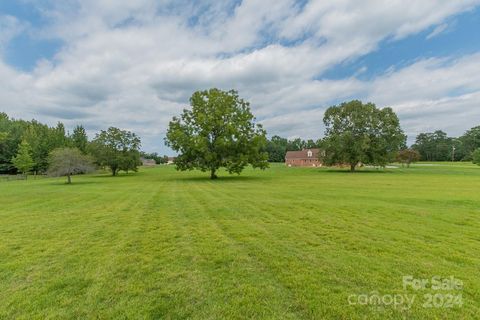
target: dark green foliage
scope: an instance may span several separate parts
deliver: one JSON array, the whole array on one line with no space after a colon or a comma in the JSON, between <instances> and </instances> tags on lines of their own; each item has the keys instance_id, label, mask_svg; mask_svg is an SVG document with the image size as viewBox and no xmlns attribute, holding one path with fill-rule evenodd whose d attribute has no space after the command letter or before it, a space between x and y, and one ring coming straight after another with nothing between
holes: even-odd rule
<instances>
[{"instance_id":1,"label":"dark green foliage","mask_svg":"<svg viewBox=\"0 0 480 320\"><path fill-rule=\"evenodd\" d=\"M165 156L161 156L157 153L156 152L152 153L141 152L140 155L142 157L146 159L150 159L154 160L156 164L164 164L168 162L168 156L164 155Z\"/></svg>"},{"instance_id":2,"label":"dark green foliage","mask_svg":"<svg viewBox=\"0 0 480 320\"><path fill-rule=\"evenodd\" d=\"M30 121L11 119L4 113L0 113L0 173L15 173L16 170L12 164L11 159L17 152L19 145L23 139L30 145L32 157L35 163L33 170L40 172L44 172L48 165L48 156L49 152L56 148L69 145L69 140L65 133L65 129L62 123L58 123L56 127L49 127L34 120Z\"/></svg>"},{"instance_id":3,"label":"dark green foliage","mask_svg":"<svg viewBox=\"0 0 480 320\"><path fill-rule=\"evenodd\" d=\"M285 156L287 151L296 151L309 148L321 148L321 140L315 141L311 139L306 141L298 138L291 140L275 135L271 139L267 141L267 146L266 144L265 150L268 154L269 158L268 159L269 162L285 162Z\"/></svg>"},{"instance_id":4,"label":"dark green foliage","mask_svg":"<svg viewBox=\"0 0 480 320\"><path fill-rule=\"evenodd\" d=\"M34 120L32 120L24 132L23 137L30 145L32 149L32 153L35 164L34 170L38 172L45 172L48 167L48 156L51 151L55 149L67 146L69 142L68 138L66 137L64 125L59 122L56 127L49 127Z\"/></svg>"},{"instance_id":5,"label":"dark green foliage","mask_svg":"<svg viewBox=\"0 0 480 320\"><path fill-rule=\"evenodd\" d=\"M355 100L337 106L333 106L327 109L324 118L324 122L326 129L324 143L325 155L323 160L326 165L336 165L349 164L352 172L359 163L373 165L384 166L393 160L397 151L405 144L406 137L400 127L399 120L391 108L378 109L374 104L370 103L364 104L361 101Z\"/></svg>"},{"instance_id":6,"label":"dark green foliage","mask_svg":"<svg viewBox=\"0 0 480 320\"><path fill-rule=\"evenodd\" d=\"M11 160L17 153L18 147L22 140L23 134L28 123L24 121L11 119L4 113L0 113L0 131L1 135L0 144L0 173L15 173L16 169L12 164Z\"/></svg>"},{"instance_id":7,"label":"dark green foliage","mask_svg":"<svg viewBox=\"0 0 480 320\"><path fill-rule=\"evenodd\" d=\"M415 144L413 145L413 149L417 150L420 154L422 160L427 161L444 161L451 160L452 150L452 143L451 138L448 137L446 133L440 130L438 130L432 133L422 133L417 136Z\"/></svg>"},{"instance_id":8,"label":"dark green foliage","mask_svg":"<svg viewBox=\"0 0 480 320\"><path fill-rule=\"evenodd\" d=\"M49 163L48 174L52 176L67 176L67 183L70 184L72 175L81 174L91 172L94 170L93 159L89 156L86 155L76 148L59 148L52 151L49 156Z\"/></svg>"},{"instance_id":9,"label":"dark green foliage","mask_svg":"<svg viewBox=\"0 0 480 320\"><path fill-rule=\"evenodd\" d=\"M477 149L473 152L472 153L472 162L480 166L480 148L478 149Z\"/></svg>"},{"instance_id":10,"label":"dark green foliage","mask_svg":"<svg viewBox=\"0 0 480 320\"><path fill-rule=\"evenodd\" d=\"M438 130L432 133L421 133L416 138L416 143L411 147L419 152L423 161L452 161L471 160L472 153L475 149L480 147L480 127L475 127L468 131L462 136L458 138L448 137L446 133L440 130Z\"/></svg>"},{"instance_id":11,"label":"dark green foliage","mask_svg":"<svg viewBox=\"0 0 480 320\"><path fill-rule=\"evenodd\" d=\"M472 153L479 148L480 148L480 126L477 126L469 130L462 136L458 139L462 145L463 147L464 160L468 160L472 159L473 154Z\"/></svg>"},{"instance_id":12,"label":"dark green foliage","mask_svg":"<svg viewBox=\"0 0 480 320\"><path fill-rule=\"evenodd\" d=\"M85 130L83 126L79 125L74 128L72 135L70 137L72 141L72 145L83 153L85 154L87 152L88 138Z\"/></svg>"},{"instance_id":13,"label":"dark green foliage","mask_svg":"<svg viewBox=\"0 0 480 320\"><path fill-rule=\"evenodd\" d=\"M266 145L265 150L268 154L268 161L271 162L284 162L285 160L285 155L287 150L288 140L279 136L275 135L269 140L268 140Z\"/></svg>"},{"instance_id":14,"label":"dark green foliage","mask_svg":"<svg viewBox=\"0 0 480 320\"><path fill-rule=\"evenodd\" d=\"M65 128L63 124L59 122L55 127L50 127L35 120L27 121L11 119L4 113L0 113L0 173L16 173L17 169L12 163L12 159L17 153L20 143L24 140L29 146L30 153L34 163L33 170L40 173L46 172L49 165L49 154L54 150L60 148L71 148L72 146L80 150L84 154L90 152L95 154L98 162L107 167L113 149L121 151L115 154L112 161L115 168L115 175L119 170L130 171L136 171L139 164L139 153L140 139L133 133L113 128L96 135L101 138L89 146L88 139L86 132L83 126L79 125L74 128L72 135L67 136ZM101 144L103 138L105 143L110 144L107 146ZM106 154L100 154L105 150Z\"/></svg>"},{"instance_id":15,"label":"dark green foliage","mask_svg":"<svg viewBox=\"0 0 480 320\"><path fill-rule=\"evenodd\" d=\"M268 153L262 152L266 145L266 133L260 125L254 123L255 118L250 111L249 103L240 98L236 91L232 90L227 92L216 89L195 92L190 99L191 110L185 109L180 117L174 117L169 126L166 137L166 144L179 153L175 162L178 170L186 170L199 169L203 171L209 171L212 179L216 178L216 172L220 167L225 167L229 173L240 173L249 164L254 167L263 169L268 167Z\"/></svg>"},{"instance_id":16,"label":"dark green foliage","mask_svg":"<svg viewBox=\"0 0 480 320\"><path fill-rule=\"evenodd\" d=\"M111 126L107 131L102 130L89 145L89 151L95 158L98 165L108 167L114 177L121 170L126 172L133 171L137 171L137 168L140 164L140 154L139 150L141 143L140 138L136 136L136 134L129 131L121 130Z\"/></svg>"}]
</instances>

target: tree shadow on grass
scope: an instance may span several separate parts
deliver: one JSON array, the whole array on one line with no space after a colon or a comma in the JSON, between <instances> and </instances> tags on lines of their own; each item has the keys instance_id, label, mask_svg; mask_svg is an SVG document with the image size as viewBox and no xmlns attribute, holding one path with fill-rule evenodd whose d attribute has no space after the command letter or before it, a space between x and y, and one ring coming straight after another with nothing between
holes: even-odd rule
<instances>
[{"instance_id":1,"label":"tree shadow on grass","mask_svg":"<svg viewBox=\"0 0 480 320\"><path fill-rule=\"evenodd\" d=\"M73 179L72 178L72 182L73 183L69 184L65 181L61 180L62 181L56 181L50 184L53 184L51 185L63 186L67 186L84 185L97 184L97 182L93 181L76 181Z\"/></svg>"},{"instance_id":2,"label":"tree shadow on grass","mask_svg":"<svg viewBox=\"0 0 480 320\"><path fill-rule=\"evenodd\" d=\"M390 174L394 172L393 170L385 169L362 169L356 170L353 172L348 169L326 169L318 172L335 173L342 173L355 175L356 174Z\"/></svg>"},{"instance_id":3,"label":"tree shadow on grass","mask_svg":"<svg viewBox=\"0 0 480 320\"><path fill-rule=\"evenodd\" d=\"M204 182L220 183L218 184L224 183L245 182L264 181L271 180L271 177L254 176L242 175L219 175L217 179L211 179L207 173L206 175L190 176L182 176L180 175L172 177L169 177L165 180L174 181L197 182Z\"/></svg>"},{"instance_id":4,"label":"tree shadow on grass","mask_svg":"<svg viewBox=\"0 0 480 320\"><path fill-rule=\"evenodd\" d=\"M89 177L94 178L123 178L136 177L145 175L145 173L143 172L135 172L131 173L127 173L129 174L124 173L116 174L118 175L114 176L110 173L99 173L91 175L89 175Z\"/></svg>"}]
</instances>

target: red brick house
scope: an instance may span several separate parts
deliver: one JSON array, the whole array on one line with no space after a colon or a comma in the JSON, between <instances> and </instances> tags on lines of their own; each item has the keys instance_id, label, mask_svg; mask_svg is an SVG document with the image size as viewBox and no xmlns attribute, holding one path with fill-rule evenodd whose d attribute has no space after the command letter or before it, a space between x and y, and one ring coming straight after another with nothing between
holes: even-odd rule
<instances>
[{"instance_id":1,"label":"red brick house","mask_svg":"<svg viewBox=\"0 0 480 320\"><path fill-rule=\"evenodd\" d=\"M293 166L316 167L321 167L322 163L319 159L320 149L305 149L300 151L287 151L285 158L285 164L290 167Z\"/></svg>"}]
</instances>

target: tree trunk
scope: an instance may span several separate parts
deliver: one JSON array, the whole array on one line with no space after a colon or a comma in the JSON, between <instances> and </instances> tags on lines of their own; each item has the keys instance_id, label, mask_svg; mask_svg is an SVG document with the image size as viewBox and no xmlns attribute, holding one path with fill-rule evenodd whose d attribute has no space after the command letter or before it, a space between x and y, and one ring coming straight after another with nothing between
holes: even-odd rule
<instances>
[{"instance_id":1,"label":"tree trunk","mask_svg":"<svg viewBox=\"0 0 480 320\"><path fill-rule=\"evenodd\" d=\"M213 179L217 179L217 175L215 174L216 170L217 169L212 168L211 170L211 174L210 178Z\"/></svg>"},{"instance_id":2,"label":"tree trunk","mask_svg":"<svg viewBox=\"0 0 480 320\"><path fill-rule=\"evenodd\" d=\"M116 176L117 172L117 169L113 167L111 168L112 174L112 176Z\"/></svg>"},{"instance_id":3,"label":"tree trunk","mask_svg":"<svg viewBox=\"0 0 480 320\"><path fill-rule=\"evenodd\" d=\"M350 164L350 171L353 172L355 171L356 164Z\"/></svg>"},{"instance_id":4,"label":"tree trunk","mask_svg":"<svg viewBox=\"0 0 480 320\"><path fill-rule=\"evenodd\" d=\"M71 184L71 176L69 173L67 176L67 184Z\"/></svg>"}]
</instances>

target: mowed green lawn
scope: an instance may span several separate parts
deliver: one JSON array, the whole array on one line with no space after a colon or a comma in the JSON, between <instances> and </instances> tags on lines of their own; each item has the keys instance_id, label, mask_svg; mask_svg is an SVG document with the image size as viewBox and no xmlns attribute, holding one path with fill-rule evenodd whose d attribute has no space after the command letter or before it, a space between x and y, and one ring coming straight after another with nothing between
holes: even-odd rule
<instances>
[{"instance_id":1,"label":"mowed green lawn","mask_svg":"<svg viewBox=\"0 0 480 320\"><path fill-rule=\"evenodd\" d=\"M171 166L141 169L139 173L112 177L101 175L73 177L73 185L64 185L64 179L44 179L24 181L0 182L0 319L48 319L96 318L101 319L354 319L471 319L480 316L480 167L462 163L457 165L417 165L410 169L369 170L353 174L326 169L292 168L276 165L265 171L246 170L241 176L231 176L221 173L218 181L212 181L202 172L178 172ZM463 305L452 308L423 308L424 295L438 291L403 289L401 277L410 275L416 278L447 277L452 276L463 281L463 290L441 292L462 295ZM373 292L379 295L409 294L418 296L409 310L391 305L349 305L349 297Z\"/></svg>"}]
</instances>

